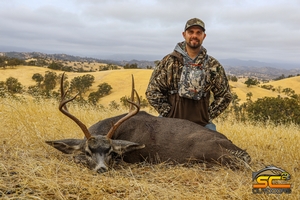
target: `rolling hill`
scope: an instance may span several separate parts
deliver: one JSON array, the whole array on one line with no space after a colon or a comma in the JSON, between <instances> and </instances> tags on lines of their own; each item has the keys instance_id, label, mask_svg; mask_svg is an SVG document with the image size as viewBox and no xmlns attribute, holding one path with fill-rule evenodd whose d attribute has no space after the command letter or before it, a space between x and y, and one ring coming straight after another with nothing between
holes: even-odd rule
<instances>
[{"instance_id":1,"label":"rolling hill","mask_svg":"<svg viewBox=\"0 0 300 200\"><path fill-rule=\"evenodd\" d=\"M105 106L114 100L119 103L121 97L125 96L129 96L131 88L131 74L133 74L135 78L135 85L139 95L145 97L145 91L147 87L152 71L153 70L147 69L122 69L118 70L114 70L94 72L79 73L71 72L67 72L68 78L70 80L77 76L81 76L85 74L91 74L95 77L95 81L89 92L96 91L98 85L105 82L112 86L112 93L109 95L100 99L99 103ZM0 69L0 81L5 81L7 77L12 77L17 78L19 82L23 85L27 87L35 84L31 77L35 73L45 74L45 71L51 71L50 69L41 67L17 66L19 67L13 68ZM248 87L243 83L244 79L241 79L237 82L229 82L232 87L232 92L235 92L242 101L246 101L246 94L250 92L253 94L252 101L265 96L276 97L280 94L279 93L270 91L257 86L252 86ZM277 81L273 81L265 84L268 85L272 85L275 87L281 86L283 90L285 88L290 88L294 90L298 95L300 92L300 77L298 76ZM54 71L58 74L63 73L60 71Z\"/></svg>"}]
</instances>

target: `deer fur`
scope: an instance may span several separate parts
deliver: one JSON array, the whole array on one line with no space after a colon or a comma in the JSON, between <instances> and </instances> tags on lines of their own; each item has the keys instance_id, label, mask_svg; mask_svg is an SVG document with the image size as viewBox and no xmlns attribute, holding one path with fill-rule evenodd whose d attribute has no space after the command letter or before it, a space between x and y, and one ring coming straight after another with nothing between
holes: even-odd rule
<instances>
[{"instance_id":1,"label":"deer fur","mask_svg":"<svg viewBox=\"0 0 300 200\"><path fill-rule=\"evenodd\" d=\"M67 111L66 104L74 99L65 100L66 92L62 91L62 99L59 108L61 112L77 123L85 134L85 138L81 139L68 139L52 141L46 141L46 143L66 154L74 154L74 158L75 162L81 163L98 172L103 172L107 171L114 161L116 157L121 157L125 162L132 163L146 162L153 163L168 162L184 164L185 163L204 163L208 165L212 165L217 164L232 167L238 167L242 164L250 163L251 159L249 154L244 150L238 147L233 143L224 135L216 131L212 131L193 122L182 119L157 117L149 114L143 111L139 111L139 103L130 102L136 109L131 111L127 114L117 116L105 119L94 124L89 129L78 119ZM61 88L63 88L63 75L62 77Z\"/></svg>"}]
</instances>

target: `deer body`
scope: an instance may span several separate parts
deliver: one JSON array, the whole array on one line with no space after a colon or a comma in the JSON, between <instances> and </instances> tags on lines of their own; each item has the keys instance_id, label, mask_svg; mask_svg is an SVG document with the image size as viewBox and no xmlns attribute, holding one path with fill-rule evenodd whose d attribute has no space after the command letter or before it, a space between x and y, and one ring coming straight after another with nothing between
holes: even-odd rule
<instances>
[{"instance_id":1,"label":"deer body","mask_svg":"<svg viewBox=\"0 0 300 200\"><path fill-rule=\"evenodd\" d=\"M61 79L61 92L62 98L58 109L65 115L74 121L82 130L85 136L85 139L67 139L51 141L46 141L46 143L66 154L74 154L74 158L75 162L81 163L98 172L102 172L107 171L112 164L116 156L121 156L125 162L136 163L146 161L151 163L168 162L179 163L200 162L204 162L208 164L215 163L224 164L232 167L239 166L240 162L245 163L249 163L251 159L248 153L235 145L224 135L218 132L210 130L190 121L182 119L155 117L143 111L139 112L139 100L138 95L134 89L134 84L132 89L136 94L138 100L137 104L132 101L128 101L136 108L126 114L102 120L93 125L88 129L82 122L68 111L66 104L76 98L76 96L70 99L65 99L67 92L64 92L63 85L63 75Z\"/></svg>"},{"instance_id":2,"label":"deer body","mask_svg":"<svg viewBox=\"0 0 300 200\"><path fill-rule=\"evenodd\" d=\"M141 149L126 153L123 157L124 161L131 163L137 163L145 160L152 163L170 161L177 163L186 163L191 161L202 162L212 162L229 163L232 156L232 152L237 152L244 153L244 156L249 156L247 153L235 145L224 135L218 132L212 131L188 120L169 118L156 117L142 111L140 112L125 122L117 129L112 138L113 139L130 141L136 143L145 145L145 147ZM122 115L107 119L106 119L95 124L90 127L89 130L92 135L105 135L111 127L111 125L124 116Z\"/></svg>"}]
</instances>

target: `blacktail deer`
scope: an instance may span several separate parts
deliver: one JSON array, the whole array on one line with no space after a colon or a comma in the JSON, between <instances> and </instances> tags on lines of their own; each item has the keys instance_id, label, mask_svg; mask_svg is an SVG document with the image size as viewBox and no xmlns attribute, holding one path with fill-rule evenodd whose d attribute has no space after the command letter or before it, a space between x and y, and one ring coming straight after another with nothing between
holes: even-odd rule
<instances>
[{"instance_id":1,"label":"blacktail deer","mask_svg":"<svg viewBox=\"0 0 300 200\"><path fill-rule=\"evenodd\" d=\"M242 164L247 166L251 159L248 153L235 145L224 135L218 132L210 130L190 121L181 119L157 117L149 114L143 111L139 112L140 106L139 98L137 102L129 101L135 108L128 113L99 121L88 129L80 120L68 112L66 104L76 98L66 99L67 92L64 92L63 81L64 76L61 77L61 92L62 98L59 107L60 111L75 122L82 130L85 136L85 139L67 139L52 141L46 141L46 143L66 154L74 154L74 158L75 162L83 164L89 168L101 173L107 171L113 164L116 159L121 157L125 162L132 163L147 162L151 163L168 162L184 164L185 163L203 163L207 166L213 164L223 165L231 167L240 167ZM138 98L138 95L134 88L133 82L133 90Z\"/></svg>"}]
</instances>

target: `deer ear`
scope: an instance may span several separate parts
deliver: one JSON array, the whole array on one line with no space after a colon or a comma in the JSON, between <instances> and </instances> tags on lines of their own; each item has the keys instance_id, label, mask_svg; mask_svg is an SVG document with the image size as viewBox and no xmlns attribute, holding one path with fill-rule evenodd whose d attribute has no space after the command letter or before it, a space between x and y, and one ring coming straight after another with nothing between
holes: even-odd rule
<instances>
[{"instance_id":1,"label":"deer ear","mask_svg":"<svg viewBox=\"0 0 300 200\"><path fill-rule=\"evenodd\" d=\"M81 145L83 141L84 140L76 139L63 139L65 140L48 141L44 141L49 145L66 154L71 154L76 152L80 150L81 149Z\"/></svg>"},{"instance_id":2,"label":"deer ear","mask_svg":"<svg viewBox=\"0 0 300 200\"><path fill-rule=\"evenodd\" d=\"M137 143L132 142L123 140L111 140L111 144L114 152L120 155L124 153L129 152L135 150L141 149L145 147L145 146L143 143L142 145Z\"/></svg>"}]
</instances>

